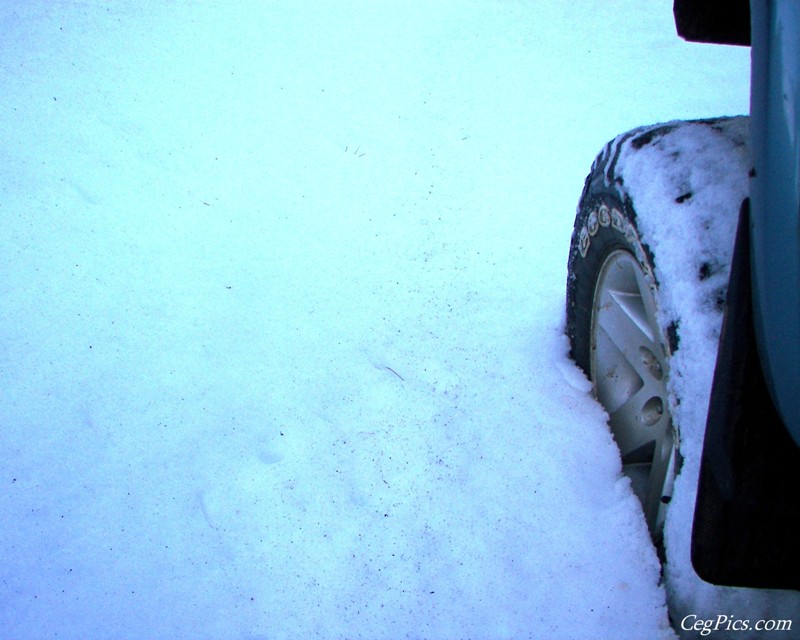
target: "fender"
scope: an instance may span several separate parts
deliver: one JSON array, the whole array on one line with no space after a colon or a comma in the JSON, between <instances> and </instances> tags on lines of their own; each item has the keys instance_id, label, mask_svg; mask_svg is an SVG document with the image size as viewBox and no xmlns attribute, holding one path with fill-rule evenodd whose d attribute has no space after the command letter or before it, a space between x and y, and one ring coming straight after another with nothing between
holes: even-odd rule
<instances>
[{"instance_id":1,"label":"fender","mask_svg":"<svg viewBox=\"0 0 800 640\"><path fill-rule=\"evenodd\" d=\"M796 444L800 446L800 313L800 84L800 3L795 0L768 3L760 0L752 3L753 28L751 99L751 147L754 169L750 185L751 209L751 266L755 327L761 361L773 401Z\"/></svg>"}]
</instances>

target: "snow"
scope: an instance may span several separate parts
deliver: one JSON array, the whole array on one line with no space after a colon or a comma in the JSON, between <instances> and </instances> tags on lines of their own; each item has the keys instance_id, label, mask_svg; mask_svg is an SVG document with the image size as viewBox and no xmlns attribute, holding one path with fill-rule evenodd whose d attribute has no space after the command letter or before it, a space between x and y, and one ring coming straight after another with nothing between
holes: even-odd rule
<instances>
[{"instance_id":1,"label":"snow","mask_svg":"<svg viewBox=\"0 0 800 640\"><path fill-rule=\"evenodd\" d=\"M748 50L682 43L674 34L669 3L549 2L260 3L255 1L150 3L35 1L0 3L0 133L1 379L0 524L0 627L3 637L16 638L671 638L666 601L749 616L751 593L732 589L729 601L673 568L674 586L661 584L659 564L599 406L567 353L563 316L566 259L575 205L595 151L616 134L646 122L747 112ZM667 523L676 532L686 516L676 515Z\"/></svg>"}]
</instances>

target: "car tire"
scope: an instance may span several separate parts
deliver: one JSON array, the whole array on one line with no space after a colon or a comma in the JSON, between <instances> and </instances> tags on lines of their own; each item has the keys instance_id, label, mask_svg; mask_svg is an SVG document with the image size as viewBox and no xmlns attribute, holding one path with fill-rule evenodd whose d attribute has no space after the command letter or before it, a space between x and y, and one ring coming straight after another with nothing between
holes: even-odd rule
<instances>
[{"instance_id":1,"label":"car tire","mask_svg":"<svg viewBox=\"0 0 800 640\"><path fill-rule=\"evenodd\" d=\"M675 344L660 328L658 317L658 292L653 255L641 238L637 223L638 213L609 162L601 162L601 156L587 179L576 217L569 254L566 323L572 357L592 382L594 393L608 414L610 427L621 454L623 470L642 505L647 525L657 546L661 544L666 505L671 497L677 454L677 439L671 419L668 387L669 359Z\"/></svg>"}]
</instances>

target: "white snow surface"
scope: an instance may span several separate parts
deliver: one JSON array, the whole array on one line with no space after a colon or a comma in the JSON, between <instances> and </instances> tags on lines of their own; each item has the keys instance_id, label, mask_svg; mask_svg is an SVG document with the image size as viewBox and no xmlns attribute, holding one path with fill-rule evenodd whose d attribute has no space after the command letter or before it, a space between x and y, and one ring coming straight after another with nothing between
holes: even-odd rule
<instances>
[{"instance_id":1,"label":"white snow surface","mask_svg":"<svg viewBox=\"0 0 800 640\"><path fill-rule=\"evenodd\" d=\"M683 556L661 583L660 567L601 410L569 356L563 326L567 250L579 191L596 151L617 133L649 122L747 112L748 50L682 43L673 32L670 2L347 2L85 2L0 1L0 257L2 261L0 435L0 635L4 638L475 638L673 638L665 601L745 618L782 598L700 585ZM689 516L675 509L667 524L678 539Z\"/></svg>"}]
</instances>

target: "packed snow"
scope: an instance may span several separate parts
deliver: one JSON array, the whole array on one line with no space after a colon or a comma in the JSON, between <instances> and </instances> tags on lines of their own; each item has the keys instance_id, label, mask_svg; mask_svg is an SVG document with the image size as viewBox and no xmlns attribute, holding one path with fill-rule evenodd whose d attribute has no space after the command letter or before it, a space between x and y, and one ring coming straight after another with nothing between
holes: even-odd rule
<instances>
[{"instance_id":1,"label":"packed snow","mask_svg":"<svg viewBox=\"0 0 800 640\"><path fill-rule=\"evenodd\" d=\"M593 156L615 134L645 123L748 111L748 49L683 43L674 35L670 1L581 2L281 2L0 1L0 258L3 262L0 358L0 484L0 638L64 638L474 638L675 638L666 604L700 615L797 617L796 601L783 594L717 589L698 582L680 551L664 576L591 386L569 359L563 328L566 261L575 207ZM679 551L687 516L675 509L667 523Z\"/></svg>"}]
</instances>

